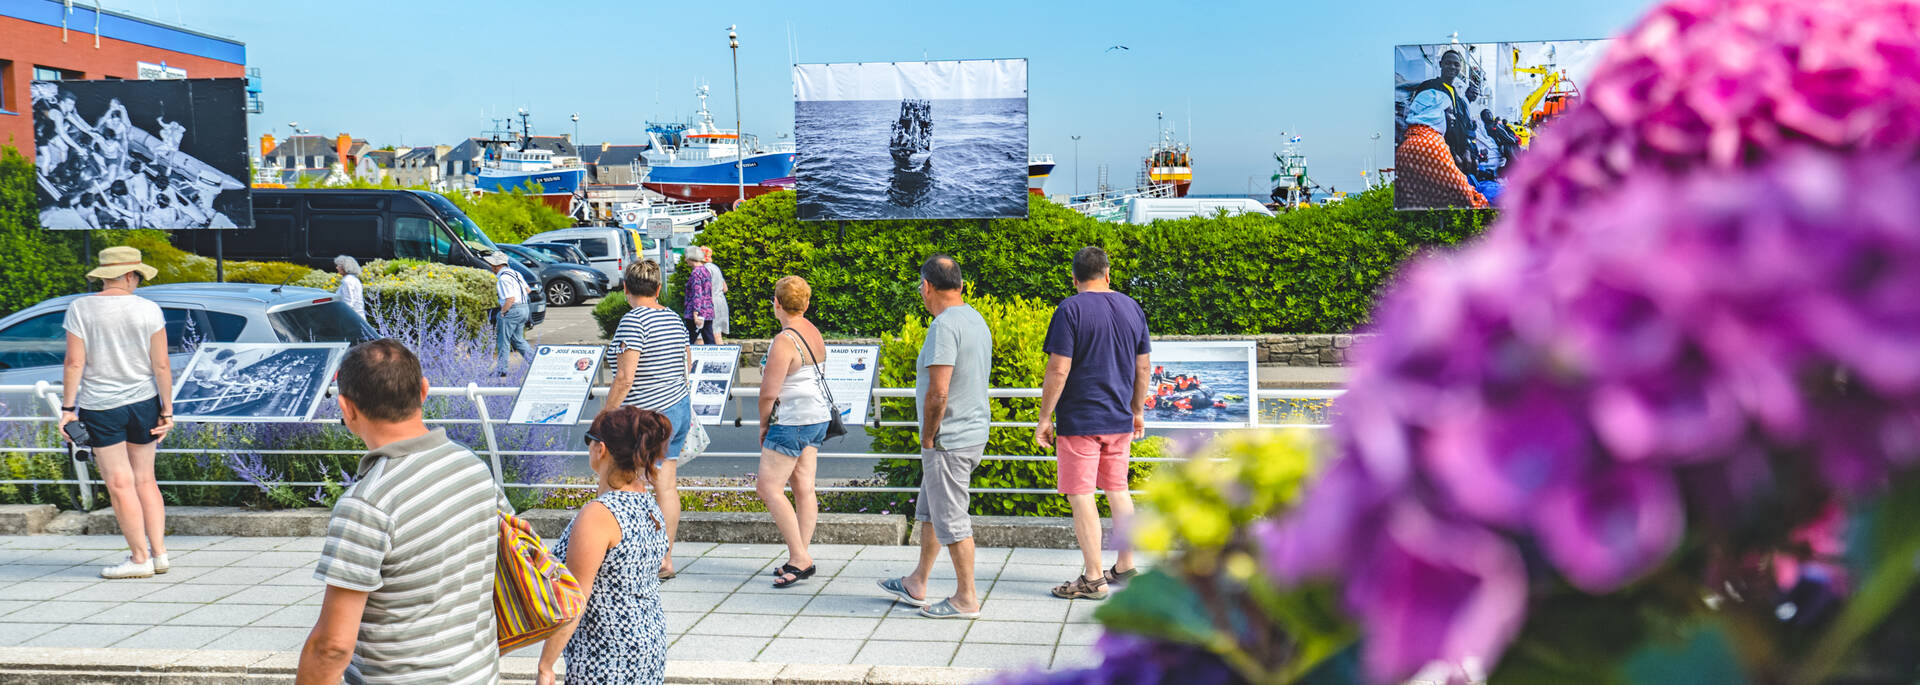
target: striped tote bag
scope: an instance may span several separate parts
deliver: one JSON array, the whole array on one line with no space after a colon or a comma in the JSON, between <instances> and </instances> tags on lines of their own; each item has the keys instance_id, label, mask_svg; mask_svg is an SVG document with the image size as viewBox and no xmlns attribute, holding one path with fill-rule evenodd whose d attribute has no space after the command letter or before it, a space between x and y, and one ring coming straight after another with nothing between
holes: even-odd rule
<instances>
[{"instance_id":1,"label":"striped tote bag","mask_svg":"<svg viewBox=\"0 0 1920 685\"><path fill-rule=\"evenodd\" d=\"M578 582L561 561L551 555L539 536L526 521L503 511L499 515L500 532L494 595L498 643L501 654L543 640L567 622L577 618L584 612L586 596Z\"/></svg>"}]
</instances>

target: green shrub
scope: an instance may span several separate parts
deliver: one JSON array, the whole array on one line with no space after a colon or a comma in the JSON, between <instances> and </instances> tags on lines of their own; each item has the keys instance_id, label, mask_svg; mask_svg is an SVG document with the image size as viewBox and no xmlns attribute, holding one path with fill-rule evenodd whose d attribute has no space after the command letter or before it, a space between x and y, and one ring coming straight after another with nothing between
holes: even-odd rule
<instances>
[{"instance_id":1,"label":"green shrub","mask_svg":"<svg viewBox=\"0 0 1920 685\"><path fill-rule=\"evenodd\" d=\"M539 233L574 226L571 218L549 206L532 194L539 190L536 186L505 193L485 193L474 199L468 193L452 191L440 193L477 224L488 237L495 242L520 243L528 237Z\"/></svg>"},{"instance_id":2,"label":"green shrub","mask_svg":"<svg viewBox=\"0 0 1920 685\"><path fill-rule=\"evenodd\" d=\"M142 253L142 261L156 268L158 273L152 284L206 282L214 282L216 277L216 264L213 258L193 254L174 247L165 232L154 230L125 231L117 243L139 248ZM262 262L238 260L227 260L224 266L224 282L288 285L310 282L310 278L326 275L321 272L301 265L281 262Z\"/></svg>"},{"instance_id":3,"label":"green shrub","mask_svg":"<svg viewBox=\"0 0 1920 685\"><path fill-rule=\"evenodd\" d=\"M592 313L605 339L612 339L620 320L631 308L623 294L615 291L603 297L593 308Z\"/></svg>"},{"instance_id":4,"label":"green shrub","mask_svg":"<svg viewBox=\"0 0 1920 685\"><path fill-rule=\"evenodd\" d=\"M455 322L470 334L491 334L490 313L497 304L495 276L484 270L406 259L372 261L362 266L361 280L368 308L367 319L377 327L395 317L416 316L423 310L447 315L446 319L435 318L425 324L434 325L443 320ZM293 285L333 290L338 287L338 274L315 271ZM416 306L423 301L429 306Z\"/></svg>"},{"instance_id":5,"label":"green shrub","mask_svg":"<svg viewBox=\"0 0 1920 685\"><path fill-rule=\"evenodd\" d=\"M1074 252L1087 245L1100 245L1109 252L1116 289L1134 295L1146 309L1152 329L1161 334L1341 333L1365 322L1375 293L1391 279L1396 267L1420 248L1449 245L1479 233L1492 216L1491 212L1394 212L1390 190L1375 190L1330 206L1304 209L1277 216L1204 217L1137 226L1096 221L1039 197L1031 198L1027 219L990 221L984 231L974 222L935 221L801 222L795 218L792 192L762 195L711 223L695 242L713 248L732 288L733 331L741 337L764 337L775 330L770 310L746 303L766 301L777 278L793 273L806 277L813 289L812 319L825 330L842 335L877 335L895 328L902 317L918 313L917 268L934 251L954 254L980 294L1055 302L1072 294L1070 264ZM680 291L684 279L677 272L668 297Z\"/></svg>"},{"instance_id":6,"label":"green shrub","mask_svg":"<svg viewBox=\"0 0 1920 685\"><path fill-rule=\"evenodd\" d=\"M1054 306L1033 300L974 295L967 300L986 320L993 336L993 366L989 379L989 387L1033 388L1041 385L1047 356L1041 349ZM917 355L926 335L927 320L923 311L920 316L907 316L898 331L882 338L878 383L883 387L914 387ZM1054 488L1057 482L1055 461L983 461L974 471L971 483L974 488ZM1054 495L979 494L972 497L972 513L986 515L1066 516L1071 513L1065 498ZM986 450L988 455L1044 455L1050 453L1034 442L1032 428L992 428ZM867 428L873 451L883 453L918 453L921 438L916 428ZM916 460L882 460L875 469L889 487L916 487L921 479L921 463ZM994 421L1031 421L1038 414L1038 398L989 400ZM916 419L914 399L877 399L881 418L888 421ZM1155 437L1133 444L1134 457L1159 457L1170 453L1166 439ZM1135 463L1130 476L1136 483L1151 471L1151 464Z\"/></svg>"},{"instance_id":7,"label":"green shrub","mask_svg":"<svg viewBox=\"0 0 1920 685\"><path fill-rule=\"evenodd\" d=\"M0 306L0 316L28 307L44 299L83 291L86 287L84 274L90 267L91 257L82 254L83 232L45 231L39 227L35 173L32 163L11 146L0 147L0 266Z\"/></svg>"}]
</instances>

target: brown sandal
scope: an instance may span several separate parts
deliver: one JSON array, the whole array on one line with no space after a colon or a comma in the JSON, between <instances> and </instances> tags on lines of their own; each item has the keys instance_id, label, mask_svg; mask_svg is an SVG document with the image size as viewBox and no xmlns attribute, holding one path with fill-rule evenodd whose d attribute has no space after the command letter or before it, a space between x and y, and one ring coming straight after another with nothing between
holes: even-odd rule
<instances>
[{"instance_id":1,"label":"brown sandal","mask_svg":"<svg viewBox=\"0 0 1920 685\"><path fill-rule=\"evenodd\" d=\"M1104 573L1104 580L1109 584L1122 584L1135 577L1139 574L1138 568L1131 568L1123 572L1117 571L1117 564Z\"/></svg>"},{"instance_id":2,"label":"brown sandal","mask_svg":"<svg viewBox=\"0 0 1920 685\"><path fill-rule=\"evenodd\" d=\"M1078 575L1075 579L1052 589L1051 593L1056 597L1068 599L1093 599L1098 600L1108 598L1107 583L1104 577L1090 580Z\"/></svg>"}]
</instances>

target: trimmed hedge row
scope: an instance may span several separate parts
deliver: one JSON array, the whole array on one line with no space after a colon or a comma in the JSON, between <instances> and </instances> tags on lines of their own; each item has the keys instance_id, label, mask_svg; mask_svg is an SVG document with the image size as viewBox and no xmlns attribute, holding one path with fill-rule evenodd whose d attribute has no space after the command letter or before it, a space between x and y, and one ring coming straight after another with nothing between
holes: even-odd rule
<instances>
[{"instance_id":1,"label":"trimmed hedge row","mask_svg":"<svg viewBox=\"0 0 1920 685\"><path fill-rule=\"evenodd\" d=\"M837 335L876 335L896 329L903 317L920 310L917 267L936 251L956 255L976 293L1054 302L1073 294L1070 261L1080 247L1099 244L1109 252L1116 288L1139 299L1158 334L1334 333L1348 331L1366 322L1377 290L1389 283L1398 266L1420 249L1453 244L1477 234L1493 219L1491 211L1395 213L1390 189L1367 192L1334 205L1300 210L1277 216L1204 217L1134 226L1096 221L1039 197L1031 198L1027 220L993 220L984 231L971 221L798 222L792 192L780 192L759 197L710 224L695 242L712 248L729 281L734 336L765 337L776 329L767 303L774 281L787 274L805 275L814 290L811 318L824 329ZM604 328L619 318L622 302L595 309ZM683 269L672 278L666 303L674 306L685 283Z\"/></svg>"},{"instance_id":2,"label":"trimmed hedge row","mask_svg":"<svg viewBox=\"0 0 1920 685\"><path fill-rule=\"evenodd\" d=\"M473 268L410 260L377 260L362 266L361 280L368 309L367 318L378 328L383 323L396 324L399 317L418 318L421 312L428 312L428 320L409 324L405 327L425 326L429 328L448 322L458 325L469 335L490 335L493 328L489 316L496 303L495 277L488 272ZM338 274L315 271L294 285L332 290L338 287Z\"/></svg>"}]
</instances>

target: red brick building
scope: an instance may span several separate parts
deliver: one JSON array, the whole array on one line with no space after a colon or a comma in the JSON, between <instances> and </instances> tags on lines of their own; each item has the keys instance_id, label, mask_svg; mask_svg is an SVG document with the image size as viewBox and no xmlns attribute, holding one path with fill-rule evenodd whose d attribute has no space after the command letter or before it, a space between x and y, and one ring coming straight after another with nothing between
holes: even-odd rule
<instances>
[{"instance_id":1,"label":"red brick building","mask_svg":"<svg viewBox=\"0 0 1920 685\"><path fill-rule=\"evenodd\" d=\"M96 9L81 1L68 5L60 0L0 0L0 145L11 145L30 158L33 154L33 130L29 83L34 80L246 77L245 44L148 20Z\"/></svg>"}]
</instances>

